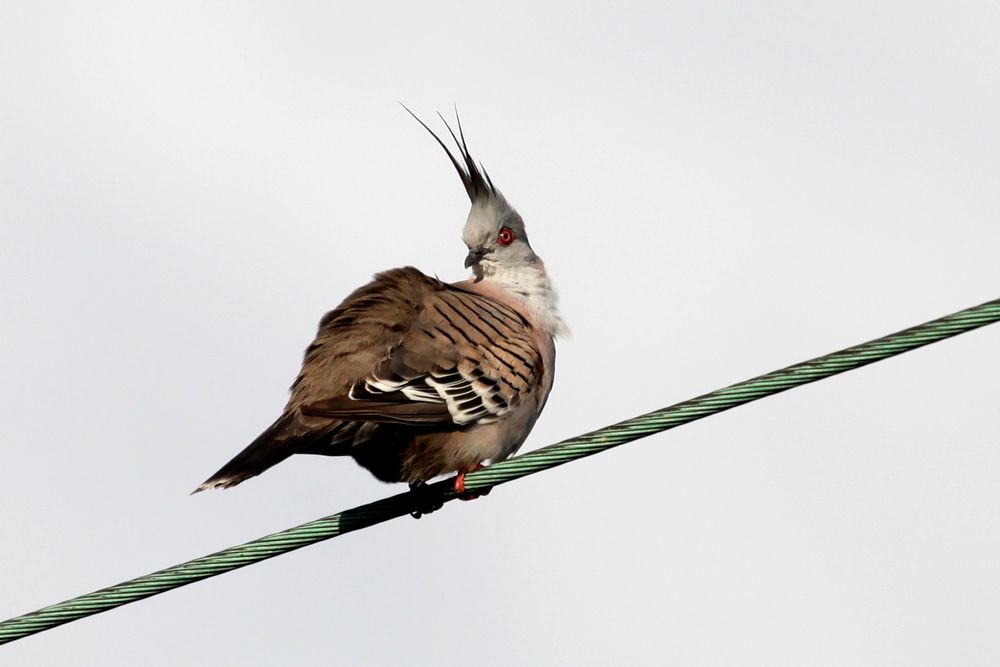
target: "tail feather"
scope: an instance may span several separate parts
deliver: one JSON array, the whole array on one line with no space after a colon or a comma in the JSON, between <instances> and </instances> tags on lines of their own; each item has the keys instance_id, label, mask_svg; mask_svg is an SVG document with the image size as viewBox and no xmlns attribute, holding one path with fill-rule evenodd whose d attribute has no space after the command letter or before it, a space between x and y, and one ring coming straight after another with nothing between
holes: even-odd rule
<instances>
[{"instance_id":1,"label":"tail feather","mask_svg":"<svg viewBox=\"0 0 1000 667\"><path fill-rule=\"evenodd\" d=\"M290 437L288 426L293 422L293 415L285 414L244 449L192 492L196 493L212 488L229 488L261 473L286 459L297 451L298 438Z\"/></svg>"}]
</instances>

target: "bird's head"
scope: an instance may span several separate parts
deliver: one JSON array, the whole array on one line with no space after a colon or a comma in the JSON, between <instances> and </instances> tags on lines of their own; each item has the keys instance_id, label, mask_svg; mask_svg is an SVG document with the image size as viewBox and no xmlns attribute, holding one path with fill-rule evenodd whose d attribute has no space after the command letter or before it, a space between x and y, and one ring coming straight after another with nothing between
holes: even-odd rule
<instances>
[{"instance_id":1,"label":"bird's head","mask_svg":"<svg viewBox=\"0 0 1000 667\"><path fill-rule=\"evenodd\" d=\"M439 136L412 112L406 109L435 139L445 151L460 177L471 202L471 207L461 236L468 249L464 267L473 269L477 281L502 273L537 264L541 262L529 244L523 220L495 186L480 162L478 166L469 152L460 121L456 112L457 136L443 116L441 119L455 143L459 154L458 159Z\"/></svg>"},{"instance_id":2,"label":"bird's head","mask_svg":"<svg viewBox=\"0 0 1000 667\"><path fill-rule=\"evenodd\" d=\"M489 197L482 200L474 200L462 233L462 238L469 251L464 263L467 268L472 268L478 280L495 275L498 271L536 264L539 260L529 244L522 218L503 198L499 193L495 192Z\"/></svg>"}]
</instances>

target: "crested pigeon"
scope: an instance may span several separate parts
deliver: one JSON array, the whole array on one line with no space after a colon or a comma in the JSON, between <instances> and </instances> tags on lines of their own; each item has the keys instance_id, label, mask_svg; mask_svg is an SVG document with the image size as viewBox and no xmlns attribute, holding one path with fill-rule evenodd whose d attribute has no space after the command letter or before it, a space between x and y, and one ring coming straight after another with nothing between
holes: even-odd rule
<instances>
[{"instance_id":1,"label":"crested pigeon","mask_svg":"<svg viewBox=\"0 0 1000 667\"><path fill-rule=\"evenodd\" d=\"M321 319L315 340L307 349L284 412L269 428L194 491L232 487L298 453L352 457L382 482L407 482L415 489L434 477L456 472L455 490L463 497L465 473L513 455L522 445L546 403L553 381L556 337L568 333L557 307L557 297L543 263L530 246L521 217L498 190L481 164L477 165L470 155L459 120L457 136L445 120L445 126L457 147L457 157L435 132L413 115L445 151L461 179L472 205L461 235L468 251L464 264L474 275L450 285L409 266L381 272Z\"/></svg>"}]
</instances>

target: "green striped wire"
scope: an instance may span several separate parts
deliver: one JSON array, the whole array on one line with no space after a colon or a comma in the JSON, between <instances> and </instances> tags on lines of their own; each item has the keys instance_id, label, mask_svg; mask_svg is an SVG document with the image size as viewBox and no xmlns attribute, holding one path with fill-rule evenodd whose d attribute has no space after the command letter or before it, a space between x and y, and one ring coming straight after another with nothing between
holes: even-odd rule
<instances>
[{"instance_id":1,"label":"green striped wire","mask_svg":"<svg viewBox=\"0 0 1000 667\"><path fill-rule=\"evenodd\" d=\"M636 440L770 395L878 361L1000 320L1000 298L860 345L781 369L689 400L575 437L466 475L466 490L483 490ZM44 608L0 623L0 644L5 643L223 573L416 511L421 503L412 493L403 493L304 524ZM450 478L428 486L426 493L444 503L456 498Z\"/></svg>"}]
</instances>

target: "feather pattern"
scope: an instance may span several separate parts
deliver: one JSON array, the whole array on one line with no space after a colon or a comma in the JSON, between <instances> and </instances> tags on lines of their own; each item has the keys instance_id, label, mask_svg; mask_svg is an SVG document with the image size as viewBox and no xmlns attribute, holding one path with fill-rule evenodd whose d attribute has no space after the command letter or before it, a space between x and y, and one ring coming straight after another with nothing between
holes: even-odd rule
<instances>
[{"instance_id":1,"label":"feather pattern","mask_svg":"<svg viewBox=\"0 0 1000 667\"><path fill-rule=\"evenodd\" d=\"M522 394L528 392L537 381L542 367L541 352L534 347L532 324L514 309L470 291L439 283L425 297L417 317L371 374L352 385L347 395L350 401L318 401L303 407L305 414L350 419L364 412L365 420L379 420L372 407L377 402L394 422L402 418L401 408L410 402L445 404L452 423L458 425L491 423L501 418L518 405Z\"/></svg>"}]
</instances>

